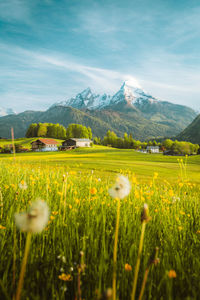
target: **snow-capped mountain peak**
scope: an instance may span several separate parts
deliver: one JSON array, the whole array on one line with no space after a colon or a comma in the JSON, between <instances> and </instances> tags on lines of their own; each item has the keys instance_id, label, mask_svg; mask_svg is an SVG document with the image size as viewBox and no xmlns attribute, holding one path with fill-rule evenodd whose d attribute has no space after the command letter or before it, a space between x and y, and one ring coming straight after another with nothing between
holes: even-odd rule
<instances>
[{"instance_id":1,"label":"snow-capped mountain peak","mask_svg":"<svg viewBox=\"0 0 200 300\"><path fill-rule=\"evenodd\" d=\"M69 106L80 109L98 109L109 105L111 97L110 96L106 94L100 95L92 93L91 89L89 87L80 93L79 93L73 98L71 98L65 101L59 102L53 105L54 106Z\"/></svg>"},{"instance_id":2,"label":"snow-capped mountain peak","mask_svg":"<svg viewBox=\"0 0 200 300\"><path fill-rule=\"evenodd\" d=\"M70 106L79 109L87 109L91 110L96 109L101 109L105 107L114 105L121 102L127 104L134 106L141 105L145 102L153 103L154 102L158 102L159 100L150 95L144 91L136 81L130 80L126 80L122 85L120 89L112 97L106 94L101 95L93 93L89 87L76 95L76 96L69 99L65 101L59 102L52 106Z\"/></svg>"}]
</instances>

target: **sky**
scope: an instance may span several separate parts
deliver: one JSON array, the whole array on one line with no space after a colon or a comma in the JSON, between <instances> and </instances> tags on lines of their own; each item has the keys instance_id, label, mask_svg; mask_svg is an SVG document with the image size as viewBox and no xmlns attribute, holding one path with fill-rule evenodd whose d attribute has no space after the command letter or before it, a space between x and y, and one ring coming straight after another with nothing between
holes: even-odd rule
<instances>
[{"instance_id":1,"label":"sky","mask_svg":"<svg viewBox=\"0 0 200 300\"><path fill-rule=\"evenodd\" d=\"M0 107L12 108L17 112L28 110L45 110L54 103L69 99L89 86L94 93L108 93L112 95L117 92L125 80L136 80L143 89L155 97L175 103L189 106L200 112L200 1L185 0L56 0L0 0Z\"/></svg>"}]
</instances>

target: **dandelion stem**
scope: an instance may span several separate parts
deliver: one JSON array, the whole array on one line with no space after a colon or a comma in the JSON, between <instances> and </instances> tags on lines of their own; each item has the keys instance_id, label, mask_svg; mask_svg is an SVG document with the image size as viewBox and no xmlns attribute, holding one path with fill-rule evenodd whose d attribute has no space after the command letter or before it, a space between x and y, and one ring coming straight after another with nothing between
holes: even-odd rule
<instances>
[{"instance_id":1,"label":"dandelion stem","mask_svg":"<svg viewBox=\"0 0 200 300\"><path fill-rule=\"evenodd\" d=\"M146 221L144 220L142 223L142 227L140 240L138 252L137 260L135 268L133 283L132 293L131 296L131 300L134 300L135 299L135 295L136 291L137 283L138 276L140 264L141 256L143 245L145 229L146 225Z\"/></svg>"},{"instance_id":2,"label":"dandelion stem","mask_svg":"<svg viewBox=\"0 0 200 300\"><path fill-rule=\"evenodd\" d=\"M117 210L117 216L116 220L115 237L114 245L113 260L113 280L112 284L113 292L113 300L116 300L116 277L117 261L117 250L118 238L119 226L120 210L120 199L117 199L118 203Z\"/></svg>"},{"instance_id":3,"label":"dandelion stem","mask_svg":"<svg viewBox=\"0 0 200 300\"><path fill-rule=\"evenodd\" d=\"M16 300L20 300L21 292L23 285L24 277L26 269L27 260L29 252L31 241L31 232L28 232L27 235L25 248L24 255L22 263L22 267L21 268L19 280L16 294Z\"/></svg>"},{"instance_id":4,"label":"dandelion stem","mask_svg":"<svg viewBox=\"0 0 200 300\"><path fill-rule=\"evenodd\" d=\"M15 149L14 138L14 130L12 126L11 130L12 142L13 154L14 162L15 160L15 151L16 153Z\"/></svg>"},{"instance_id":5,"label":"dandelion stem","mask_svg":"<svg viewBox=\"0 0 200 300\"><path fill-rule=\"evenodd\" d=\"M14 225L13 241L13 279L12 283L13 287L13 290L15 290L15 286L16 270L16 226Z\"/></svg>"},{"instance_id":6,"label":"dandelion stem","mask_svg":"<svg viewBox=\"0 0 200 300\"><path fill-rule=\"evenodd\" d=\"M147 280L148 275L150 268L149 266L145 271L144 277L143 280L141 289L140 294L138 300L142 300L142 299L144 292Z\"/></svg>"}]
</instances>

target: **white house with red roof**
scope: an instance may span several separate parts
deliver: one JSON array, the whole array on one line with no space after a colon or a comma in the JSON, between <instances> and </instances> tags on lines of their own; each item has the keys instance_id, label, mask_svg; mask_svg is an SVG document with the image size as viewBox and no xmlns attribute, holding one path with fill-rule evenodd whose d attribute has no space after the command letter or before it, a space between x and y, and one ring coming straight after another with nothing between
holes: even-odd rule
<instances>
[{"instance_id":1,"label":"white house with red roof","mask_svg":"<svg viewBox=\"0 0 200 300\"><path fill-rule=\"evenodd\" d=\"M49 151L58 151L58 142L56 140L52 139L39 139L31 143L32 149L32 151L40 152L41 150L42 152Z\"/></svg>"}]
</instances>

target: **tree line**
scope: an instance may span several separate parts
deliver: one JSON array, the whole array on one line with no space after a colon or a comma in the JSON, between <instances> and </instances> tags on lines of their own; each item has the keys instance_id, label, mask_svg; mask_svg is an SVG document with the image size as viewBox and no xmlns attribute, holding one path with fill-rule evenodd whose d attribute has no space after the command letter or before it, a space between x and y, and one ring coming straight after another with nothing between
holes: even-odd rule
<instances>
[{"instance_id":1,"label":"tree line","mask_svg":"<svg viewBox=\"0 0 200 300\"><path fill-rule=\"evenodd\" d=\"M149 146L158 146L160 150L165 152L166 154L179 155L183 155L200 154L200 148L198 144L193 144L189 142L181 141L174 141L170 139L167 139L162 142L157 142L156 140L145 142L143 142L133 139L133 135L125 133L123 138L117 136L114 132L109 130L106 134L103 139L96 137L94 139L94 144L109 146L116 148L125 149L134 149L139 150L144 149L144 150Z\"/></svg>"},{"instance_id":2,"label":"tree line","mask_svg":"<svg viewBox=\"0 0 200 300\"><path fill-rule=\"evenodd\" d=\"M78 124L70 124L66 129L63 125L50 123L32 123L29 127L26 133L26 137L28 138L35 137L39 137L54 138L58 139L79 138L87 138L91 139L92 137L92 131L90 127L88 127Z\"/></svg>"}]
</instances>

